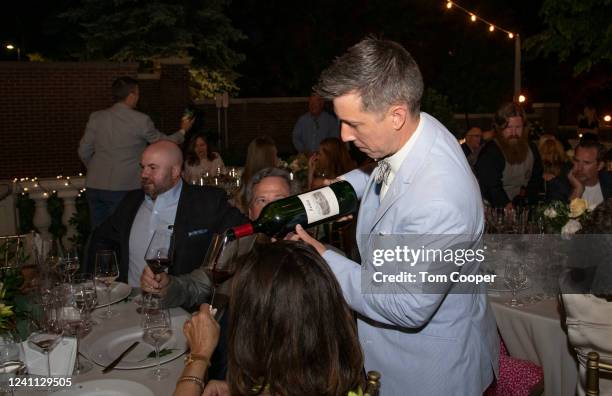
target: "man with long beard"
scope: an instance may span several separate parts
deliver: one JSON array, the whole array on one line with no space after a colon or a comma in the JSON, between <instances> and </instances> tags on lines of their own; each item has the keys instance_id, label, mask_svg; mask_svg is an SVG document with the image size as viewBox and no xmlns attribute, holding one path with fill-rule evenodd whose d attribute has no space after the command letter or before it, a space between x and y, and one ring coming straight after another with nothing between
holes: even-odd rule
<instances>
[{"instance_id":1,"label":"man with long beard","mask_svg":"<svg viewBox=\"0 0 612 396\"><path fill-rule=\"evenodd\" d=\"M528 141L528 134L525 128L527 119L524 110L516 103L505 103L497 112L494 117L495 138L484 146L475 165L475 173L479 182L483 198L488 201L491 206L513 208L513 203L524 202L531 204L537 202L539 193L542 189L543 183L542 174L543 170L540 156L536 147Z\"/></svg>"}]
</instances>

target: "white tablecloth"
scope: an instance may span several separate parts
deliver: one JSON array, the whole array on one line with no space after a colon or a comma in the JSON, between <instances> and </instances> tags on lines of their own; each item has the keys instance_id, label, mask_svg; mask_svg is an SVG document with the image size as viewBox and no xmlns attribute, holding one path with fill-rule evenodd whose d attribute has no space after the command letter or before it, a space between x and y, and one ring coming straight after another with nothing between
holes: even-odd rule
<instances>
[{"instance_id":1,"label":"white tablecloth","mask_svg":"<svg viewBox=\"0 0 612 396\"><path fill-rule=\"evenodd\" d=\"M137 382L147 387L152 391L154 395L164 396L171 395L174 391L176 383L184 367L184 360L182 356L161 366L170 370L170 376L160 381L155 380L147 376L152 367L128 370L115 369L105 374L101 373L103 368L93 363L93 369L89 372L72 378L73 384L77 384L85 381L105 379L122 379ZM109 320L104 320L93 317L99 324L94 327L91 333L86 336L82 341L82 345L93 340L110 331L122 328L126 328L140 324L140 314L137 313L137 305L132 302L120 302L112 305L113 310L119 311L119 315ZM186 312L180 308L173 308L170 311L173 318L186 315ZM27 394L31 395L33 393L21 393L15 392L16 395ZM85 358L81 354L81 360Z\"/></svg>"},{"instance_id":2,"label":"white tablecloth","mask_svg":"<svg viewBox=\"0 0 612 396\"><path fill-rule=\"evenodd\" d=\"M562 326L557 299L547 299L537 303L519 307L510 307L504 303L511 297L502 292L500 296L489 296L499 330L511 356L530 361L542 367L544 372L544 387L546 396L571 396L575 394L577 378L577 362L574 357L572 348L568 344L567 334Z\"/></svg>"}]
</instances>

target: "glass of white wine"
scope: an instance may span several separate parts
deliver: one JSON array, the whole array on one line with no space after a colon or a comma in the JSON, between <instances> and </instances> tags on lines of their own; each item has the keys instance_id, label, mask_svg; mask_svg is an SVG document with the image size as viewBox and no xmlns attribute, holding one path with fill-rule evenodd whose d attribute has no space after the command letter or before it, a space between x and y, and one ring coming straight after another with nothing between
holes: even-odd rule
<instances>
[{"instance_id":1,"label":"glass of white wine","mask_svg":"<svg viewBox=\"0 0 612 396\"><path fill-rule=\"evenodd\" d=\"M109 319L119 314L118 312L111 309L110 305L111 299L111 292L114 281L119 277L119 272L117 260L115 252L111 250L102 250L96 252L95 267L95 278L96 284L104 286L106 297L107 309L99 314L100 319Z\"/></svg>"},{"instance_id":2,"label":"glass of white wine","mask_svg":"<svg viewBox=\"0 0 612 396\"><path fill-rule=\"evenodd\" d=\"M161 367L160 356L160 348L171 339L173 332L169 310L162 307L160 299L148 299L143 305L143 311L141 323L143 331L143 341L155 348L156 358L156 368L149 373L149 376L159 381L169 376L169 370Z\"/></svg>"}]
</instances>

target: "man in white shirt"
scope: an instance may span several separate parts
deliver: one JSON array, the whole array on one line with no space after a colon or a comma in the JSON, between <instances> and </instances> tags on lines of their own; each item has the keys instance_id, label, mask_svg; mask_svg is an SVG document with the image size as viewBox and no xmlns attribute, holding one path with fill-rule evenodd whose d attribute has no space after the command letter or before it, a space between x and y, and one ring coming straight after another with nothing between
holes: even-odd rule
<instances>
[{"instance_id":1,"label":"man in white shirt","mask_svg":"<svg viewBox=\"0 0 612 396\"><path fill-rule=\"evenodd\" d=\"M605 163L605 147L600 142L587 140L579 143L575 148L574 160L574 166L565 178L561 176L554 179L550 183L548 200L560 200L566 202L570 202L576 198L582 198L587 201L591 210L595 208L606 199L612 196L612 178L609 172L604 169Z\"/></svg>"}]
</instances>

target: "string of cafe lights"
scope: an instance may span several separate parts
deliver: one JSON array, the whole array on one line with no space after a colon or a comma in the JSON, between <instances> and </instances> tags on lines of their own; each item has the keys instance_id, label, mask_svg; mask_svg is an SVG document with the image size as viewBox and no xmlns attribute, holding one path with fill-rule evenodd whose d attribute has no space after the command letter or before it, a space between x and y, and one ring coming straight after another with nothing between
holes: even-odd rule
<instances>
[{"instance_id":1,"label":"string of cafe lights","mask_svg":"<svg viewBox=\"0 0 612 396\"><path fill-rule=\"evenodd\" d=\"M446 9L450 10L454 8L458 9L462 11L469 16L469 20L473 23L480 21L487 25L488 25L488 31L492 33L496 31L500 31L505 33L509 39L514 39L518 37L518 33L514 33L511 31L503 28L479 16L463 7L454 1L446 1Z\"/></svg>"},{"instance_id":2,"label":"string of cafe lights","mask_svg":"<svg viewBox=\"0 0 612 396\"><path fill-rule=\"evenodd\" d=\"M46 187L38 177L29 178L28 176L24 178L13 178L13 192L19 192L23 196L29 193L39 190L43 192L43 197L48 199L50 195L58 193L55 189L51 190ZM56 178L57 181L62 181L62 184L66 187L70 187L74 188L78 190L77 196L80 197L82 193L86 192L86 188L76 188L71 182L71 177L69 176L58 175ZM84 175L80 172L77 177L81 177ZM28 183L29 186L22 185L22 183Z\"/></svg>"}]
</instances>

